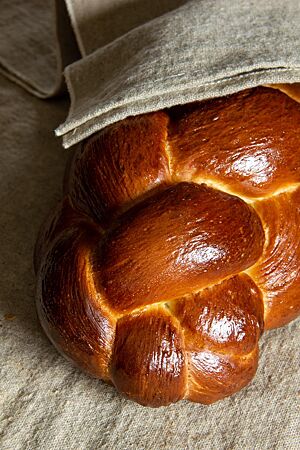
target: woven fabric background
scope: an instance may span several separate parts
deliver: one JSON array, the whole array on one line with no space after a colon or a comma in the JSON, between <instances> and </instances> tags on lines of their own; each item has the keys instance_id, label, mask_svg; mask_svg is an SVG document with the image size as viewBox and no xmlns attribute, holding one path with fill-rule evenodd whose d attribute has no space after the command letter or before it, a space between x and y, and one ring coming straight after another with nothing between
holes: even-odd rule
<instances>
[{"instance_id":1,"label":"woven fabric background","mask_svg":"<svg viewBox=\"0 0 300 450\"><path fill-rule=\"evenodd\" d=\"M24 15L28 4L14 0L5 4L7 9L10 5L19 6L14 11L5 9L11 20L6 22L1 8L2 26L0 32L0 57L2 70L10 79L0 76L0 134L1 138L0 187L1 203L0 234L0 333L1 337L0 356L0 448L6 450L53 450L141 449L158 450L163 449L266 450L299 449L300 363L300 319L284 328L267 333L260 341L260 364L256 377L248 387L234 396L210 406L181 402L166 408L147 409L120 397L113 388L82 373L61 357L46 338L37 320L34 301L35 281L32 264L33 247L40 224L51 207L55 206L61 195L61 185L65 164L71 150L62 150L60 141L54 137L53 130L65 119L69 106L67 97L46 101L36 98L10 80L20 81L14 60L21 71L27 67L33 73L22 71L21 86L34 90L36 72L39 77L51 76L56 84L55 47L48 27L39 25L35 29L35 21ZM28 45L44 38L43 54L34 53ZM38 70L29 64L23 54L28 50L38 61ZM38 20L50 24L51 17L46 10ZM40 84L39 93L47 97L52 88L42 89ZM6 43L15 54L1 52ZM101 38L106 45L110 37L105 33ZM135 26L135 22L126 25L126 32ZM24 20L32 26L31 33L24 24ZM289 22L286 26L289 30L293 27ZM103 17L112 17L107 11Z\"/></svg>"}]
</instances>

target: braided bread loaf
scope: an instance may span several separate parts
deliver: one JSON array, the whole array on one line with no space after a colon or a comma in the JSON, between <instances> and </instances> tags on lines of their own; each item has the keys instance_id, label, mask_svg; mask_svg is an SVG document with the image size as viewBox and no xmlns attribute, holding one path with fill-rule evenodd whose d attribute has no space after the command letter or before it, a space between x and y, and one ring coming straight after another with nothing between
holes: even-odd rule
<instances>
[{"instance_id":1,"label":"braided bread loaf","mask_svg":"<svg viewBox=\"0 0 300 450\"><path fill-rule=\"evenodd\" d=\"M38 277L37 304L40 319L47 334L59 350L89 373L114 384L120 392L143 405L160 406L183 399L209 404L239 390L251 380L257 368L259 338L263 330L281 326L295 318L300 312L300 155L299 151L300 105L285 93L265 86L222 98L187 105L130 118L108 127L86 141L77 151L66 174L64 199L42 228L36 247L35 260Z\"/></svg>"}]
</instances>

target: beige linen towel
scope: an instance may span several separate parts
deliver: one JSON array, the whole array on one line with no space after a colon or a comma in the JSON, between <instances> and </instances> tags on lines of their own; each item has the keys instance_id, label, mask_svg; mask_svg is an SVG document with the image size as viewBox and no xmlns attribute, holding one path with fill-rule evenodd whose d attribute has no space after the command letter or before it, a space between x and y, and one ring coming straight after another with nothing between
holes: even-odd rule
<instances>
[{"instance_id":1,"label":"beige linen towel","mask_svg":"<svg viewBox=\"0 0 300 450\"><path fill-rule=\"evenodd\" d=\"M61 88L61 68L78 57L76 62L66 67L65 75L71 99L71 106L67 120L56 130L57 136L63 136L63 146L69 147L109 124L133 114L138 114L186 102L224 95L262 84L300 82L300 0L288 0L281 2L274 0L101 0L65 0L82 59L78 54L62 0L49 2L47 9L44 3L32 0L27 8L21 0L2 0L4 4L0 21L0 69L35 94L46 97L57 93ZM43 34L49 35L57 44L55 53L44 48ZM14 33L12 27L14 17L18 20L24 31L21 38ZM33 34L29 26L32 19L37 25Z\"/></svg>"},{"instance_id":2,"label":"beige linen towel","mask_svg":"<svg viewBox=\"0 0 300 450\"><path fill-rule=\"evenodd\" d=\"M78 49L64 2L60 0L31 0L27 2L20 0L0 0L0 72L7 77L38 97L45 98L56 95L64 89L63 68L81 56Z\"/></svg>"},{"instance_id":3,"label":"beige linen towel","mask_svg":"<svg viewBox=\"0 0 300 450\"><path fill-rule=\"evenodd\" d=\"M192 0L184 2L177 8L133 29L104 46L97 48L100 43L109 41L107 36L100 36L94 31L91 36L87 33L84 19L75 25L82 38L81 47L88 55L68 67L65 73L71 99L71 107L66 122L57 129L57 135L64 137L63 142L65 147L72 145L105 126L127 116L159 109L181 103L228 94L261 84L282 83L292 83L300 80L300 0L288 0L282 3L276 0L262 1L236 0ZM73 16L81 18L82 3L77 0L69 1L73 7Z\"/></svg>"}]
</instances>

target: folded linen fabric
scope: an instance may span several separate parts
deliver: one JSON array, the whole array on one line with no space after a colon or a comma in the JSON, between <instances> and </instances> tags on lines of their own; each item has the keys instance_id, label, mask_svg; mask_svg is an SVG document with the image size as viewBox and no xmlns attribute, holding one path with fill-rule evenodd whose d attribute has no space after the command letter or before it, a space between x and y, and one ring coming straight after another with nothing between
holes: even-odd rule
<instances>
[{"instance_id":1,"label":"folded linen fabric","mask_svg":"<svg viewBox=\"0 0 300 450\"><path fill-rule=\"evenodd\" d=\"M28 6L19 0L4 1L0 35L0 70L38 96L45 97L57 94L62 88L62 69L66 65L65 76L71 98L71 106L67 120L56 130L56 134L63 137L63 146L69 147L109 124L131 115L147 112L182 103L230 94L243 89L263 84L300 82L300 4L298 0L288 0L284 3L270 0L264 2L240 0L151 0L114 0L90 1L71 0L41 3L33 0ZM19 21L22 32L16 36L11 25L13 19ZM68 11L73 30L73 35L66 10ZM51 46L51 40L56 41L56 47ZM33 20L35 27L29 26Z\"/></svg>"},{"instance_id":2,"label":"folded linen fabric","mask_svg":"<svg viewBox=\"0 0 300 450\"><path fill-rule=\"evenodd\" d=\"M57 129L57 135L63 136L64 147L69 147L107 125L131 115L147 112L182 103L230 94L243 89L263 84L280 83L291 83L300 81L300 3L296 0L289 0L283 4L273 0L264 2L240 0L201 0L191 0L160 16L132 29L125 34L101 47L96 45L109 41L107 36L97 37L97 32L89 36L84 20L74 25L82 40L81 48L87 55L67 68L65 74L71 98L71 108L66 122ZM80 16L80 2L68 0L73 7L73 17Z\"/></svg>"},{"instance_id":3,"label":"folded linen fabric","mask_svg":"<svg viewBox=\"0 0 300 450\"><path fill-rule=\"evenodd\" d=\"M80 56L65 5L63 1L46 0L42 2L35 0L28 2L20 0L3 0L1 4L0 23L0 72L7 77L38 97L47 98L59 94L64 88L63 69L70 63L80 57Z\"/></svg>"}]
</instances>

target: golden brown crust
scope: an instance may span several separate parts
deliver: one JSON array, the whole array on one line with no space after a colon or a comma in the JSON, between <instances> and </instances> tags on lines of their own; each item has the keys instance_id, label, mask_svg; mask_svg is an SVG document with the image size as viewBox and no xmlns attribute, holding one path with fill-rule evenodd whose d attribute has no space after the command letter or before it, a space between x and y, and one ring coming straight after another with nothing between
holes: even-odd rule
<instances>
[{"instance_id":1,"label":"golden brown crust","mask_svg":"<svg viewBox=\"0 0 300 450\"><path fill-rule=\"evenodd\" d=\"M105 244L101 251L101 263L95 266L95 270L102 274L100 280L112 309L122 312L165 299L170 300L198 290L211 283L218 282L229 275L237 273L252 265L261 256L264 240L264 234L260 220L255 211L239 198L202 185L191 183L178 183L140 203L123 215L117 227L107 236Z\"/></svg>"},{"instance_id":2,"label":"golden brown crust","mask_svg":"<svg viewBox=\"0 0 300 450\"><path fill-rule=\"evenodd\" d=\"M264 294L265 308L265 319L266 329L278 327L282 326L294 319L300 314L300 187L293 191L284 193L267 200L256 203L255 207L265 224L268 239L261 259L248 271Z\"/></svg>"},{"instance_id":3,"label":"golden brown crust","mask_svg":"<svg viewBox=\"0 0 300 450\"><path fill-rule=\"evenodd\" d=\"M208 101L196 104L189 113L182 107L176 111L170 138L170 145L173 155L173 169L179 179L191 180L208 178L225 184L233 192L248 197L261 197L272 194L276 190L284 188L294 182L300 182L300 153L296 150L299 146L300 112L299 105L285 94L268 88L259 88L240 92L232 96Z\"/></svg>"},{"instance_id":4,"label":"golden brown crust","mask_svg":"<svg viewBox=\"0 0 300 450\"><path fill-rule=\"evenodd\" d=\"M300 83L294 83L286 84L288 83L285 83L281 84L276 84L270 85L268 86L274 89L278 89L282 92L286 94L291 98L295 100L300 103Z\"/></svg>"},{"instance_id":5,"label":"golden brown crust","mask_svg":"<svg viewBox=\"0 0 300 450\"><path fill-rule=\"evenodd\" d=\"M104 232L100 226L96 224L89 216L79 213L71 205L68 194L63 199L45 220L41 227L36 243L34 251L34 266L36 273L46 252L50 249L54 242L62 232L66 231L75 225L79 227L81 225L88 226L96 231L102 236Z\"/></svg>"},{"instance_id":6,"label":"golden brown crust","mask_svg":"<svg viewBox=\"0 0 300 450\"><path fill-rule=\"evenodd\" d=\"M52 221L44 231L49 238L47 251L43 255L42 262L39 269L39 282L37 288L37 301L39 316L45 331L59 349L90 373L106 380L109 379L108 368L114 337L115 321L102 304L100 296L96 291L90 273L90 257L91 251L101 236L90 223L80 220L65 201L55 213L55 222L57 235L51 241L53 234ZM67 216L69 221L67 228L59 230L59 226Z\"/></svg>"},{"instance_id":7,"label":"golden brown crust","mask_svg":"<svg viewBox=\"0 0 300 450\"><path fill-rule=\"evenodd\" d=\"M167 405L183 398L186 388L186 381L187 375L182 332L175 322L173 317L165 311L164 307L156 307L136 315L126 316L118 321L114 351L112 359L112 379L118 390L128 397L144 405L155 406Z\"/></svg>"},{"instance_id":8,"label":"golden brown crust","mask_svg":"<svg viewBox=\"0 0 300 450\"><path fill-rule=\"evenodd\" d=\"M127 119L98 133L79 148L67 169L64 185L64 199L44 225L36 245L35 264L38 280L37 305L41 321L49 337L61 351L88 372L114 384L120 392L143 405L160 406L185 398L195 402L211 403L237 391L247 384L255 374L258 358L258 339L264 328L278 327L296 317L300 311L300 156L299 149L300 105L277 89L257 88L219 99L179 107Z\"/></svg>"},{"instance_id":9,"label":"golden brown crust","mask_svg":"<svg viewBox=\"0 0 300 450\"><path fill-rule=\"evenodd\" d=\"M119 208L124 209L127 203L131 203L135 199L164 182L168 182L170 176L168 158L166 147L168 117L164 112L159 112L125 120L102 131L87 141L74 159L70 173L68 182L71 199L74 205L86 212L98 222L105 225L110 222Z\"/></svg>"},{"instance_id":10,"label":"golden brown crust","mask_svg":"<svg viewBox=\"0 0 300 450\"><path fill-rule=\"evenodd\" d=\"M204 348L222 353L227 353L240 355L249 353L257 346L258 340L263 330L263 304L261 292L251 278L243 274L227 279L221 283L202 290L198 293L176 301L169 304L172 312L180 322L185 334L186 348L191 351L196 348Z\"/></svg>"},{"instance_id":11,"label":"golden brown crust","mask_svg":"<svg viewBox=\"0 0 300 450\"><path fill-rule=\"evenodd\" d=\"M248 384L255 374L258 362L258 350L256 347L251 354L244 356L238 357L230 355L222 354L206 350L194 351L189 354L189 371L190 375L189 384L189 393L187 398L192 401L207 404L217 401L238 391Z\"/></svg>"}]
</instances>

